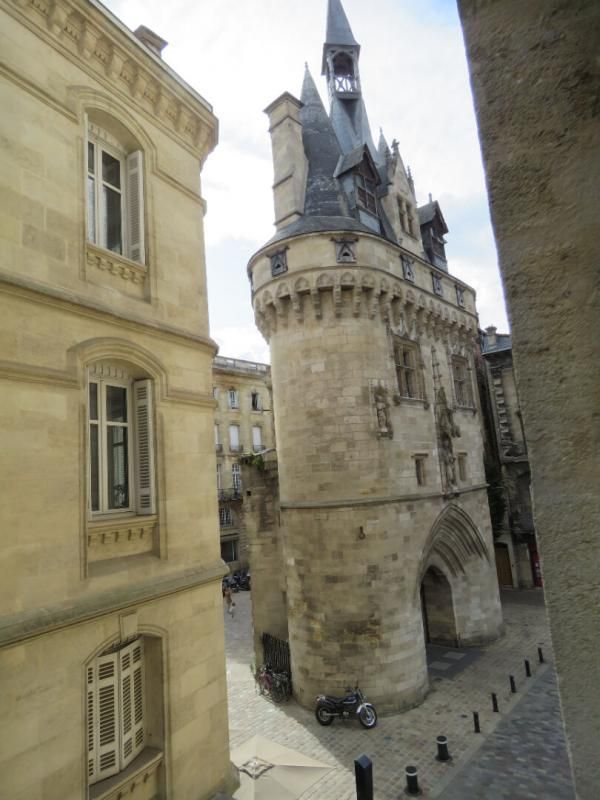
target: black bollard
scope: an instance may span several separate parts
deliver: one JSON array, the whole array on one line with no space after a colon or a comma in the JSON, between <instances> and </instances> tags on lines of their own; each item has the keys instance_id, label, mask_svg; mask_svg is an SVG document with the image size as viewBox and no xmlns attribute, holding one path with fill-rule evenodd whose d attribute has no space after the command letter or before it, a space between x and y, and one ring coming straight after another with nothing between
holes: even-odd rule
<instances>
[{"instance_id":1,"label":"black bollard","mask_svg":"<svg viewBox=\"0 0 600 800\"><path fill-rule=\"evenodd\" d=\"M372 762L370 758L363 754L354 761L355 769L356 792L357 800L373 800L373 787Z\"/></svg>"},{"instance_id":2,"label":"black bollard","mask_svg":"<svg viewBox=\"0 0 600 800\"><path fill-rule=\"evenodd\" d=\"M525 668L525 672L527 677L531 677L531 671L530 664L529 660L525 659L524 662Z\"/></svg>"},{"instance_id":3,"label":"black bollard","mask_svg":"<svg viewBox=\"0 0 600 800\"><path fill-rule=\"evenodd\" d=\"M441 735L436 738L437 748L437 754L436 759L441 762L447 762L451 760L451 756L449 754L448 745L448 741L446 736Z\"/></svg>"},{"instance_id":4,"label":"black bollard","mask_svg":"<svg viewBox=\"0 0 600 800\"><path fill-rule=\"evenodd\" d=\"M541 646L540 648L539 646L537 650L538 654L539 663L544 663L544 658L542 650Z\"/></svg>"},{"instance_id":5,"label":"black bollard","mask_svg":"<svg viewBox=\"0 0 600 800\"><path fill-rule=\"evenodd\" d=\"M495 693L491 693L493 713L494 712L499 712L497 696Z\"/></svg>"},{"instance_id":6,"label":"black bollard","mask_svg":"<svg viewBox=\"0 0 600 800\"><path fill-rule=\"evenodd\" d=\"M406 778L406 794L411 795L420 795L421 793L419 786L418 781L417 767L413 766L408 766L405 768Z\"/></svg>"},{"instance_id":7,"label":"black bollard","mask_svg":"<svg viewBox=\"0 0 600 800\"><path fill-rule=\"evenodd\" d=\"M510 683L511 693L516 693L517 691L514 676L510 675L509 677Z\"/></svg>"},{"instance_id":8,"label":"black bollard","mask_svg":"<svg viewBox=\"0 0 600 800\"><path fill-rule=\"evenodd\" d=\"M473 712L474 733L480 733L480 727L479 716L478 712Z\"/></svg>"}]
</instances>

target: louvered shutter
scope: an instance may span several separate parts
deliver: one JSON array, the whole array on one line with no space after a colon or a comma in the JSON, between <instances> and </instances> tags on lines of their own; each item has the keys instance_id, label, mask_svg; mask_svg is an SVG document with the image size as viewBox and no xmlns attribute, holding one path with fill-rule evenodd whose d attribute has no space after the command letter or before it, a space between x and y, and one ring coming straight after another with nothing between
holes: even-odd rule
<instances>
[{"instance_id":1,"label":"louvered shutter","mask_svg":"<svg viewBox=\"0 0 600 800\"><path fill-rule=\"evenodd\" d=\"M97 767L97 742L96 727L97 705L96 668L95 663L87 667L86 674L86 683L87 699L86 703L87 713L87 762L88 782L93 783L96 777Z\"/></svg>"},{"instance_id":2,"label":"louvered shutter","mask_svg":"<svg viewBox=\"0 0 600 800\"><path fill-rule=\"evenodd\" d=\"M145 742L144 731L144 694L143 643L141 639L136 641L120 650L118 654L119 658L121 705L120 735L121 739L121 769L126 767L144 747Z\"/></svg>"},{"instance_id":3,"label":"louvered shutter","mask_svg":"<svg viewBox=\"0 0 600 800\"><path fill-rule=\"evenodd\" d=\"M96 749L97 757L96 780L108 777L119 771L118 742L119 738L118 723L118 711L117 654L111 654L99 657L95 663L97 671L96 678L97 693L96 708Z\"/></svg>"},{"instance_id":4,"label":"louvered shutter","mask_svg":"<svg viewBox=\"0 0 600 800\"><path fill-rule=\"evenodd\" d=\"M145 746L145 686L144 663L144 656L143 639L135 641L132 647L133 663L132 669L133 675L133 753L135 757Z\"/></svg>"},{"instance_id":5,"label":"louvered shutter","mask_svg":"<svg viewBox=\"0 0 600 800\"><path fill-rule=\"evenodd\" d=\"M145 250L143 177L143 156L142 151L135 151L127 156L127 223L128 257L134 261L145 264Z\"/></svg>"},{"instance_id":6,"label":"louvered shutter","mask_svg":"<svg viewBox=\"0 0 600 800\"><path fill-rule=\"evenodd\" d=\"M136 430L136 470L137 492L137 512L143 515L154 514L156 509L154 471L154 446L152 400L152 381L147 379L134 382L134 399Z\"/></svg>"}]
</instances>

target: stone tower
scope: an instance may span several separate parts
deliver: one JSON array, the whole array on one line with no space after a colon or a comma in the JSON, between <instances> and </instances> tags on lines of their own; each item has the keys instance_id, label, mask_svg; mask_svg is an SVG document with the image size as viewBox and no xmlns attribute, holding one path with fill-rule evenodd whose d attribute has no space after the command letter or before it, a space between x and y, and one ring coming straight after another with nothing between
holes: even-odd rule
<instances>
[{"instance_id":1,"label":"stone tower","mask_svg":"<svg viewBox=\"0 0 600 800\"><path fill-rule=\"evenodd\" d=\"M300 100L285 92L267 108L273 147L276 234L249 262L256 323L270 345L279 466L282 549L286 581L287 617L295 692L300 702L310 706L319 691L338 692L357 681L382 711L418 704L428 689L425 639L450 645L483 643L499 635L502 625L482 458L482 442L473 368L477 319L473 289L448 274L443 237L448 230L437 201L417 209L413 180L403 165L396 141L389 148L382 134L375 148L366 114L359 73L359 48L339 0L329 0L323 63L330 99L329 115L307 68Z\"/></svg>"}]
</instances>

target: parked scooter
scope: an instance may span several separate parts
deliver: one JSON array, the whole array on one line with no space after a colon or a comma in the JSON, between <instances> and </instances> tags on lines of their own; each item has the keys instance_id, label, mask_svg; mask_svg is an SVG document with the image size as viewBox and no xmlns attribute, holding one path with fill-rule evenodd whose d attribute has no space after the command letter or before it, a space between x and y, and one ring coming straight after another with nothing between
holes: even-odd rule
<instances>
[{"instance_id":1,"label":"parked scooter","mask_svg":"<svg viewBox=\"0 0 600 800\"><path fill-rule=\"evenodd\" d=\"M367 729L375 727L377 723L377 711L371 703L366 702L366 698L357 685L354 690L347 689L348 694L343 697L338 697L323 695L317 695L315 714L317 721L324 726L330 725L335 717L348 718L358 717L360 723Z\"/></svg>"}]
</instances>

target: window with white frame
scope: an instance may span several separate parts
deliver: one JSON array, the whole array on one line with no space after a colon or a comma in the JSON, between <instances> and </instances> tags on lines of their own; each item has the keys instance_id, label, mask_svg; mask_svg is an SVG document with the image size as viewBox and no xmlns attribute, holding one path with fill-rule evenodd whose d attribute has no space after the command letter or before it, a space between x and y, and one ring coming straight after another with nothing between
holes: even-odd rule
<instances>
[{"instance_id":1,"label":"window with white frame","mask_svg":"<svg viewBox=\"0 0 600 800\"><path fill-rule=\"evenodd\" d=\"M221 557L227 564L238 560L238 539L228 539L221 542Z\"/></svg>"},{"instance_id":2,"label":"window with white frame","mask_svg":"<svg viewBox=\"0 0 600 800\"><path fill-rule=\"evenodd\" d=\"M232 409L239 409L239 398L237 390L233 388L228 390L228 395L229 407Z\"/></svg>"},{"instance_id":3,"label":"window with white frame","mask_svg":"<svg viewBox=\"0 0 600 800\"><path fill-rule=\"evenodd\" d=\"M232 486L235 491L240 491L242 487L241 474L241 469L239 464L232 464Z\"/></svg>"},{"instance_id":4,"label":"window with white frame","mask_svg":"<svg viewBox=\"0 0 600 800\"><path fill-rule=\"evenodd\" d=\"M220 437L220 430L219 426L216 422L214 425L215 448L217 451L221 451L222 447Z\"/></svg>"},{"instance_id":5,"label":"window with white frame","mask_svg":"<svg viewBox=\"0 0 600 800\"><path fill-rule=\"evenodd\" d=\"M474 407L474 403L469 366L466 358L459 356L453 356L451 361L455 400L457 405L470 408Z\"/></svg>"},{"instance_id":6,"label":"window with white frame","mask_svg":"<svg viewBox=\"0 0 600 800\"><path fill-rule=\"evenodd\" d=\"M228 507L219 507L219 515L220 527L231 527L233 524L233 517L231 509Z\"/></svg>"},{"instance_id":7,"label":"window with white frame","mask_svg":"<svg viewBox=\"0 0 600 800\"><path fill-rule=\"evenodd\" d=\"M90 121L88 125L86 158L87 162L87 237L90 242L98 246L127 257L136 262L145 263L144 195L143 182L143 155L141 149L129 153L117 137Z\"/></svg>"},{"instance_id":8,"label":"window with white frame","mask_svg":"<svg viewBox=\"0 0 600 800\"><path fill-rule=\"evenodd\" d=\"M222 487L222 466L219 462L216 467L217 491L220 492Z\"/></svg>"},{"instance_id":9,"label":"window with white frame","mask_svg":"<svg viewBox=\"0 0 600 800\"><path fill-rule=\"evenodd\" d=\"M155 514L155 508L152 394L152 380L133 380L122 367L99 364L90 368L88 377L89 481L89 510L93 516L107 514L134 512L141 514Z\"/></svg>"},{"instance_id":10,"label":"window with white frame","mask_svg":"<svg viewBox=\"0 0 600 800\"><path fill-rule=\"evenodd\" d=\"M86 669L87 755L87 781L92 784L121 772L145 747L145 696L144 645L142 637L108 652L96 658Z\"/></svg>"},{"instance_id":11,"label":"window with white frame","mask_svg":"<svg viewBox=\"0 0 600 800\"><path fill-rule=\"evenodd\" d=\"M252 439L253 451L257 452L264 449L262 441L262 428L259 426L252 426Z\"/></svg>"},{"instance_id":12,"label":"window with white frame","mask_svg":"<svg viewBox=\"0 0 600 800\"><path fill-rule=\"evenodd\" d=\"M239 425L233 424L229 426L229 430L230 450L233 452L237 452L241 450L240 437L240 429Z\"/></svg>"},{"instance_id":13,"label":"window with white frame","mask_svg":"<svg viewBox=\"0 0 600 800\"><path fill-rule=\"evenodd\" d=\"M262 407L260 395L256 390L251 393L251 411L258 411L262 410Z\"/></svg>"}]
</instances>

